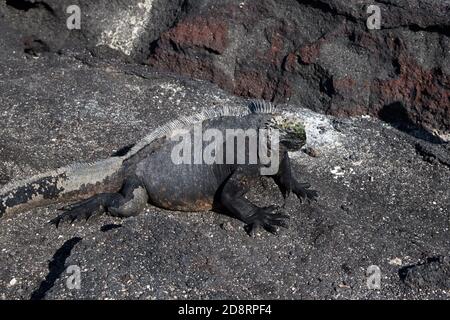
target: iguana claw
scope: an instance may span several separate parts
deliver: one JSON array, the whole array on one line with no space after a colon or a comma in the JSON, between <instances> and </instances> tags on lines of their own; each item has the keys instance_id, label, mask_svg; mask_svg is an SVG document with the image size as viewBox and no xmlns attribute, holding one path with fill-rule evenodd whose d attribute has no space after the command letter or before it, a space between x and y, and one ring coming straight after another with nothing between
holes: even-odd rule
<instances>
[{"instance_id":1,"label":"iguana claw","mask_svg":"<svg viewBox=\"0 0 450 320\"><path fill-rule=\"evenodd\" d=\"M288 228L288 224L284 221L290 218L288 215L284 214L276 213L279 209L278 207L274 206L259 208L255 214L248 218L248 223L245 227L245 229L249 235L253 235L257 229L262 227L265 230L275 235L278 231L276 227L278 226Z\"/></svg>"}]
</instances>

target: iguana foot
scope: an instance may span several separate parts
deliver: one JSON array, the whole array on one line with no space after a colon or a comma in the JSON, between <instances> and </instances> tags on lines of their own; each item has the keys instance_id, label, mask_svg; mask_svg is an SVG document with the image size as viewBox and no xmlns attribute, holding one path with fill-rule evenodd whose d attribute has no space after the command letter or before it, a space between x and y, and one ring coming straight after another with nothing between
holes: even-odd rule
<instances>
[{"instance_id":1,"label":"iguana foot","mask_svg":"<svg viewBox=\"0 0 450 320\"><path fill-rule=\"evenodd\" d=\"M273 234L277 234L277 226L288 228L288 225L286 221L289 217L288 215L277 213L279 208L275 206L268 206L270 207L257 208L256 213L247 218L245 222L248 224L245 227L245 229L250 236L259 228L263 227L262 228L269 232Z\"/></svg>"},{"instance_id":2,"label":"iguana foot","mask_svg":"<svg viewBox=\"0 0 450 320\"><path fill-rule=\"evenodd\" d=\"M53 224L58 228L59 224L62 222L68 221L72 223L77 220L85 219L86 221L92 216L97 213L105 212L105 208L96 196L91 198L72 205L69 205L62 208L61 209L66 211L55 218L49 221Z\"/></svg>"},{"instance_id":3,"label":"iguana foot","mask_svg":"<svg viewBox=\"0 0 450 320\"><path fill-rule=\"evenodd\" d=\"M67 212L65 212L49 222L57 226L58 227L61 222L66 221L75 222L73 221L84 219L88 220L92 215L107 212L112 216L121 217L129 217L138 214L145 206L148 200L147 192L138 179L133 177L126 180L120 192L121 193L104 193L98 194L88 199L75 204L63 208Z\"/></svg>"},{"instance_id":4,"label":"iguana foot","mask_svg":"<svg viewBox=\"0 0 450 320\"><path fill-rule=\"evenodd\" d=\"M287 198L291 191L300 199L301 203L305 200L309 202L313 201L317 201L318 194L316 190L308 189L312 186L308 183L301 183L296 180L292 174L291 169L290 160L287 152L284 152L281 159L279 172L275 175L273 177L278 185L285 199Z\"/></svg>"},{"instance_id":5,"label":"iguana foot","mask_svg":"<svg viewBox=\"0 0 450 320\"><path fill-rule=\"evenodd\" d=\"M312 186L308 183L305 183L295 182L293 186L292 187L292 192L299 198L301 203L306 200L307 202L315 201L317 202L318 193L316 190L310 189L308 189Z\"/></svg>"}]
</instances>

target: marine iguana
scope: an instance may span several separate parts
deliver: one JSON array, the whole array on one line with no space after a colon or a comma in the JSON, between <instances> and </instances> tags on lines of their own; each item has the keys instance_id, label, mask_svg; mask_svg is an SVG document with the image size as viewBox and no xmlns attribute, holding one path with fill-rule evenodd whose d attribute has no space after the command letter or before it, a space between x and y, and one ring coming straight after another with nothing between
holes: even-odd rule
<instances>
[{"instance_id":1,"label":"marine iguana","mask_svg":"<svg viewBox=\"0 0 450 320\"><path fill-rule=\"evenodd\" d=\"M293 115L280 110L272 104L253 100L247 107L221 107L178 119L159 127L136 144L125 155L112 157L92 163L72 165L34 176L28 179L10 183L0 189L0 216L54 203L76 202L62 208L65 212L50 221L57 226L63 221L74 221L83 218L88 219L95 213L107 213L113 216L126 217L136 215L143 210L147 202L164 209L184 211L225 210L246 224L245 228L250 234L260 227L275 234L278 226L287 227L287 215L279 213L276 206L258 207L245 198L245 194L261 175L261 169L267 166L258 159L255 164L248 161L251 150L247 149L244 163L219 161L212 163L191 164L187 163L176 164L170 161L176 142L171 137L182 128L191 133L196 125L201 124L202 130L213 129L222 132L226 129L265 129L269 132L278 131L279 135L278 149L266 142L269 152L279 152L279 161L275 171L271 176L277 184L285 199L292 192L301 200L316 200L317 192L311 189L309 183L299 183L292 174L288 151L299 150L306 142L305 130L299 119ZM228 140L224 142L216 141L220 148L226 148ZM212 153L224 158L224 153L217 149ZM235 144L236 140L229 142Z\"/></svg>"}]
</instances>

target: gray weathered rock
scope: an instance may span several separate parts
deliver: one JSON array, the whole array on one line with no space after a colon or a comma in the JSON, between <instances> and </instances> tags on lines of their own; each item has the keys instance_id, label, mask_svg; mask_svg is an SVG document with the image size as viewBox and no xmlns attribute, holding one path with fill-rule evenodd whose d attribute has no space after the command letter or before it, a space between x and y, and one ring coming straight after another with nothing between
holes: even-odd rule
<instances>
[{"instance_id":1,"label":"gray weathered rock","mask_svg":"<svg viewBox=\"0 0 450 320\"><path fill-rule=\"evenodd\" d=\"M103 298L384 298L448 298L448 261L422 265L427 257L448 256L449 240L449 161L448 146L430 142L429 136L400 127L396 128L370 117L342 118L320 115L302 107L292 99L289 108L305 117L311 146L319 156L314 158L302 153L294 154L294 170L320 192L320 201L313 205L300 204L293 198L288 199L285 210L291 217L291 228L275 236L263 233L254 238L248 237L239 221L214 213L184 213L164 211L150 206L139 216L124 220L104 216L82 223L55 229L46 222L57 215L57 206L42 208L2 218L0 225L0 298L20 299ZM105 157L136 141L153 128L180 115L190 114L205 106L243 103L240 99L207 82L156 72L147 66L137 65L115 50L64 47L59 53L43 50L25 53L21 35L1 19L0 47L0 183L78 161L90 161ZM330 58L335 50L341 50L343 58L355 61L348 69L354 75L364 59L340 40L324 44L319 56L321 66L334 73L343 71ZM275 186L266 182L248 195L259 204L283 203ZM371 265L379 265L382 275L381 290L369 290L366 285L366 270ZM68 290L66 267L73 265L81 267L81 290ZM331 2L342 18L355 13L343 2ZM323 20L332 13L314 14L324 9L322 5L304 12ZM220 41L209 38L208 51L221 51ZM297 63L299 68L311 67L310 80L316 82L314 64ZM307 87L298 93L317 100L313 90ZM428 29L434 18L424 17L419 27ZM378 69L389 78L396 69ZM404 267L415 266L411 272L404 277ZM312 32L309 42L321 36ZM208 9L199 3L198 12ZM25 14L42 9L29 9Z\"/></svg>"},{"instance_id":2,"label":"gray weathered rock","mask_svg":"<svg viewBox=\"0 0 450 320\"><path fill-rule=\"evenodd\" d=\"M368 114L383 118L385 113L390 113L392 122L408 121L411 126L419 127L448 140L450 127L450 79L449 30L450 0L421 1L417 0L350 1L338 0L247 0L227 0L218 2L213 0L135 0L131 1L89 0L43 0L34 2L30 0L8 0L0 4L0 15L7 24L19 30L27 51L33 54L46 50L56 51L66 48L80 47L99 52L98 45L117 49L134 61L147 63L156 68L214 82L224 89L240 96L262 98L279 102L290 101L314 110L340 116ZM67 6L76 4L81 8L81 30L67 30ZM368 16L367 7L374 4L381 9L381 30L368 30L366 24Z\"/></svg>"}]
</instances>

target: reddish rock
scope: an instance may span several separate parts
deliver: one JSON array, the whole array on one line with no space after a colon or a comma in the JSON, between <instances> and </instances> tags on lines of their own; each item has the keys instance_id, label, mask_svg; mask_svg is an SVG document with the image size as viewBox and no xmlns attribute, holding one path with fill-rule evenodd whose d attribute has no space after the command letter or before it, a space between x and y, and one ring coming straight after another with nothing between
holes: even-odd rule
<instances>
[{"instance_id":1,"label":"reddish rock","mask_svg":"<svg viewBox=\"0 0 450 320\"><path fill-rule=\"evenodd\" d=\"M271 47L270 48L266 54L266 59L271 62L274 66L279 66L281 63L284 56L283 55L284 41L283 36L278 33L279 32L274 32L272 35L270 43L271 43Z\"/></svg>"},{"instance_id":2,"label":"reddish rock","mask_svg":"<svg viewBox=\"0 0 450 320\"><path fill-rule=\"evenodd\" d=\"M298 60L298 56L296 52L290 52L286 57L283 67L284 70L287 71L292 72L295 68Z\"/></svg>"},{"instance_id":3,"label":"reddish rock","mask_svg":"<svg viewBox=\"0 0 450 320\"><path fill-rule=\"evenodd\" d=\"M198 47L213 51L216 53L223 53L228 44L228 27L224 20L213 19L210 17L193 17L193 18L182 21L174 27L161 35L161 41L165 42L169 42L181 48Z\"/></svg>"},{"instance_id":4,"label":"reddish rock","mask_svg":"<svg viewBox=\"0 0 450 320\"><path fill-rule=\"evenodd\" d=\"M238 72L235 79L234 94L241 96L253 98L262 98L271 101L276 101L278 96L285 97L289 97L291 94L291 84L285 79L273 78L256 70L252 70L250 71Z\"/></svg>"},{"instance_id":5,"label":"reddish rock","mask_svg":"<svg viewBox=\"0 0 450 320\"><path fill-rule=\"evenodd\" d=\"M450 77L438 69L427 70L422 67L412 58L402 52L398 60L400 67L400 75L396 78L385 81L379 80L374 81L373 87L373 91L379 94L379 99L377 108L381 108L392 103L399 102L404 105L411 121L422 126L444 130L450 127L450 86Z\"/></svg>"},{"instance_id":6,"label":"reddish rock","mask_svg":"<svg viewBox=\"0 0 450 320\"><path fill-rule=\"evenodd\" d=\"M287 0L276 3L270 0L224 1L204 0L200 2L189 2L176 24L161 35L158 41L153 44L148 63L160 70L170 71L214 82L222 88L241 96L304 105L318 111L344 116L365 114L378 115L381 110L393 103L401 103L411 121L425 128L450 130L449 97L449 75L443 72L441 65L448 57L448 41L441 37L448 37L448 17L442 14L448 6L436 1L431 5L420 5L425 13L418 13L407 6L397 7L388 3L382 5L383 21L393 27L388 30L367 30L364 23L366 16L358 1L321 0L324 5L316 6L304 1ZM408 49L404 43L413 43L417 41L424 41L419 47L434 50L427 59L427 68L419 64L424 53L414 51L413 44ZM407 25L408 21L418 21L413 25Z\"/></svg>"},{"instance_id":7,"label":"reddish rock","mask_svg":"<svg viewBox=\"0 0 450 320\"><path fill-rule=\"evenodd\" d=\"M226 23L222 20L214 20L210 18L194 17L180 22L175 26L162 34L158 44L153 53L148 59L147 63L155 67L160 70L165 70L215 82L224 89L233 90L232 79L221 69L217 67L215 57L226 50L228 43L228 28ZM185 52L190 50L195 53L190 55Z\"/></svg>"},{"instance_id":8,"label":"reddish rock","mask_svg":"<svg viewBox=\"0 0 450 320\"><path fill-rule=\"evenodd\" d=\"M206 80L216 83L223 88L232 91L233 89L232 79L219 68L215 66L214 62L210 59L203 59L187 56L182 53L162 50L158 50L155 56L152 56L147 62L159 70L171 70L171 72Z\"/></svg>"},{"instance_id":9,"label":"reddish rock","mask_svg":"<svg viewBox=\"0 0 450 320\"><path fill-rule=\"evenodd\" d=\"M333 79L333 86L335 91L339 93L344 94L348 92L352 92L356 84L354 79L349 76L345 77L336 79Z\"/></svg>"},{"instance_id":10,"label":"reddish rock","mask_svg":"<svg viewBox=\"0 0 450 320\"><path fill-rule=\"evenodd\" d=\"M306 45L299 49L298 55L300 59L301 62L305 64L310 64L314 63L318 60L320 53L320 48L321 42L317 42L312 44Z\"/></svg>"},{"instance_id":11,"label":"reddish rock","mask_svg":"<svg viewBox=\"0 0 450 320\"><path fill-rule=\"evenodd\" d=\"M235 94L243 96L254 97L262 97L266 86L267 85L267 81L266 77L257 71L244 71L246 72L241 72L236 75L235 81L236 85L234 91Z\"/></svg>"}]
</instances>

